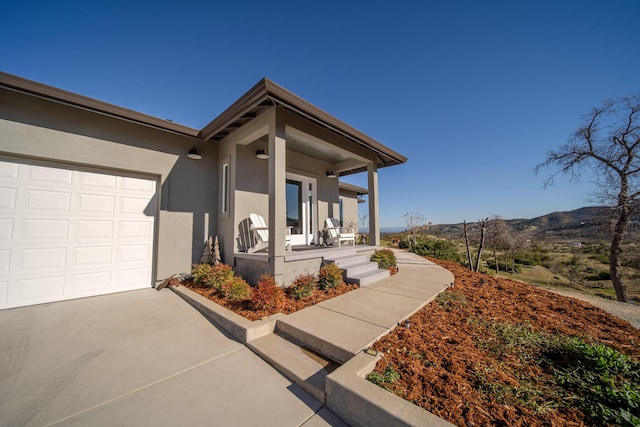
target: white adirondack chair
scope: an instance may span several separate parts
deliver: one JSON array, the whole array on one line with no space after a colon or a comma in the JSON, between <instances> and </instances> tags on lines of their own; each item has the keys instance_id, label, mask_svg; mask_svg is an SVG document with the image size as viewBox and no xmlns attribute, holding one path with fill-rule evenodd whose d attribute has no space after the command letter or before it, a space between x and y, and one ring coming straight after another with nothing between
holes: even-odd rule
<instances>
[{"instance_id":1,"label":"white adirondack chair","mask_svg":"<svg viewBox=\"0 0 640 427\"><path fill-rule=\"evenodd\" d=\"M340 221L334 218L327 218L325 222L325 229L326 233L325 242L327 244L333 244L337 242L339 247L344 243L352 242L350 243L355 246L355 227L340 227Z\"/></svg>"},{"instance_id":2,"label":"white adirondack chair","mask_svg":"<svg viewBox=\"0 0 640 427\"><path fill-rule=\"evenodd\" d=\"M269 230L263 217L258 214L250 214L250 220L251 224L250 229L253 232L254 238L253 246L246 251L249 253L253 253L268 248L269 236ZM285 250L291 250L291 238L290 229L288 227L286 237Z\"/></svg>"}]
</instances>

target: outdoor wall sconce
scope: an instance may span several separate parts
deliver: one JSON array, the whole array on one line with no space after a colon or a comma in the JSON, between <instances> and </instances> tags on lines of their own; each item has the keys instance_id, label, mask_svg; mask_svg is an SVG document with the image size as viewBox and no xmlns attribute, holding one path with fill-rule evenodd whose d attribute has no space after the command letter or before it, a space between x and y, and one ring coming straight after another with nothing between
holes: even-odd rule
<instances>
[{"instance_id":1,"label":"outdoor wall sconce","mask_svg":"<svg viewBox=\"0 0 640 427\"><path fill-rule=\"evenodd\" d=\"M256 152L256 156L258 159L262 159L264 160L269 158L269 156L261 146Z\"/></svg>"},{"instance_id":2,"label":"outdoor wall sconce","mask_svg":"<svg viewBox=\"0 0 640 427\"><path fill-rule=\"evenodd\" d=\"M326 176L331 179L333 179L337 178L337 176L334 172L333 170L329 170L326 172Z\"/></svg>"},{"instance_id":3,"label":"outdoor wall sconce","mask_svg":"<svg viewBox=\"0 0 640 427\"><path fill-rule=\"evenodd\" d=\"M198 152L195 146L193 146L189 151L187 157L191 159L198 160L202 159L202 157Z\"/></svg>"}]
</instances>

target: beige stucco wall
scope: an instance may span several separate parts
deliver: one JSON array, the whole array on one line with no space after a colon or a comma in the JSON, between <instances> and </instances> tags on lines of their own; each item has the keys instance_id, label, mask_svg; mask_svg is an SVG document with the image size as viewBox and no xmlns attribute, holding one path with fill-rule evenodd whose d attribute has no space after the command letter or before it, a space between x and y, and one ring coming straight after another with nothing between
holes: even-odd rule
<instances>
[{"instance_id":1,"label":"beige stucco wall","mask_svg":"<svg viewBox=\"0 0 640 427\"><path fill-rule=\"evenodd\" d=\"M189 271L191 263L199 261L205 236L214 232L217 221L217 145L210 143L198 144L198 150L203 156L203 160L195 161L187 158L186 153L197 140L34 97L0 89L0 153L20 159L25 157L53 162L65 165L78 165L92 169L139 174L157 179L159 186L160 211L158 215L155 249L156 278L163 278L175 273Z\"/></svg>"},{"instance_id":2,"label":"beige stucco wall","mask_svg":"<svg viewBox=\"0 0 640 427\"><path fill-rule=\"evenodd\" d=\"M346 226L354 225L356 228L356 232L358 232L359 215L358 214L358 204L357 193L350 191L340 189L340 198L343 204L343 225ZM335 217L339 219L339 215Z\"/></svg>"}]
</instances>

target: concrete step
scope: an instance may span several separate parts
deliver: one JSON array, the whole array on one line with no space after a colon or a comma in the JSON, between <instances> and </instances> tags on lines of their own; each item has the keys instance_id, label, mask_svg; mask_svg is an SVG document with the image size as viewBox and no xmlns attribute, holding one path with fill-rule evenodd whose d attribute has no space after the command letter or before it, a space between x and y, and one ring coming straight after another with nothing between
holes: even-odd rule
<instances>
[{"instance_id":1,"label":"concrete step","mask_svg":"<svg viewBox=\"0 0 640 427\"><path fill-rule=\"evenodd\" d=\"M377 282L386 278L390 277L390 272L387 270L382 270L376 268L376 270L367 272L354 276L350 276L345 280L349 283L353 283L357 284L362 287Z\"/></svg>"},{"instance_id":2,"label":"concrete step","mask_svg":"<svg viewBox=\"0 0 640 427\"><path fill-rule=\"evenodd\" d=\"M375 271L379 271L378 265L376 262L368 261L364 261L357 264L350 265L346 267L340 267L343 268L345 277L354 277L365 274L369 272Z\"/></svg>"},{"instance_id":3,"label":"concrete step","mask_svg":"<svg viewBox=\"0 0 640 427\"><path fill-rule=\"evenodd\" d=\"M344 363L354 356L354 352L333 343L329 340L325 340L315 332L316 325L305 325L306 322L297 322L293 319L290 319L291 315L285 318L278 319L276 328L277 334L293 342L303 343L303 345L321 355L326 359L338 364Z\"/></svg>"},{"instance_id":4,"label":"concrete step","mask_svg":"<svg viewBox=\"0 0 640 427\"><path fill-rule=\"evenodd\" d=\"M350 266L359 264L368 261L368 257L364 255L352 254L341 256L337 257L327 258L323 259L325 263L333 263L344 269Z\"/></svg>"},{"instance_id":5,"label":"concrete step","mask_svg":"<svg viewBox=\"0 0 640 427\"><path fill-rule=\"evenodd\" d=\"M291 339L274 334L271 334L248 342L247 346L290 380L298 385L320 402L325 403L325 392L326 376L338 367L337 363L324 357L306 346Z\"/></svg>"}]
</instances>

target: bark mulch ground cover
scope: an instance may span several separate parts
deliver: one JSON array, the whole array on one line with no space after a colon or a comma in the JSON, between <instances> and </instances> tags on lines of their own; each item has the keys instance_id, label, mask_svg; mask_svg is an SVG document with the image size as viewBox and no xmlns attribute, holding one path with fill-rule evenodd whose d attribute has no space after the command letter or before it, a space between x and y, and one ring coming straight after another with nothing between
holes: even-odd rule
<instances>
[{"instance_id":1,"label":"bark mulch ground cover","mask_svg":"<svg viewBox=\"0 0 640 427\"><path fill-rule=\"evenodd\" d=\"M286 314L290 314L302 309L319 303L351 291L357 289L357 285L344 283L334 288L325 290L320 289L316 289L311 296L297 300L292 298L285 294L284 306L279 311L270 311L264 310L258 311L254 310L249 300L237 301L230 301L211 288L196 285L190 279L180 284L228 309L252 321L255 321L278 312ZM174 286L180 285L179 280L174 280L172 284Z\"/></svg>"},{"instance_id":2,"label":"bark mulch ground cover","mask_svg":"<svg viewBox=\"0 0 640 427\"><path fill-rule=\"evenodd\" d=\"M563 335L581 338L583 342L605 344L630 357L632 364L640 360L640 331L625 321L587 303L515 281L471 272L456 263L432 259L455 274L455 284L411 318L410 328L399 327L374 345L383 355L370 379L392 392L459 426L565 426L602 425L603 421L596 421L583 409L584 397L564 393L553 367L543 361L548 356L539 349L541 345Z\"/></svg>"}]
</instances>

